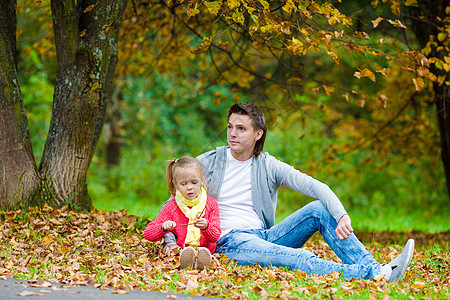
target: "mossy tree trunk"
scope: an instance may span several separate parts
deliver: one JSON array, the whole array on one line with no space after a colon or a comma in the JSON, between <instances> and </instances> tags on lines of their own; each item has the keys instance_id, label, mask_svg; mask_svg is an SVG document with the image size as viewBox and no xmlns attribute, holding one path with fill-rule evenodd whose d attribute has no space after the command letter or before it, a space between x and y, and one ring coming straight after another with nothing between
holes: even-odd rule
<instances>
[{"instance_id":1,"label":"mossy tree trunk","mask_svg":"<svg viewBox=\"0 0 450 300\"><path fill-rule=\"evenodd\" d=\"M22 180L23 190L22 199L26 199L27 203L38 205L48 204L55 207L68 204L73 209L90 209L92 203L87 190L87 172L103 127L108 99L112 88L112 82L117 61L117 42L120 24L127 0L80 1L66 0L55 0L51 2L57 59L57 71L51 123L39 169L37 170L33 157L23 101L17 79L17 70L13 54L9 54L11 60L5 67L2 63L1 92L1 119L0 123L1 167L0 174L5 182L5 189L2 181L1 203L10 203L15 196L14 176L23 176ZM0 56L4 58L3 53L15 53L15 29L16 25L15 8L6 0L2 0L1 14L2 36L10 37L6 42L2 39ZM25 166L15 166L14 161L20 161L22 165L29 161ZM8 130L4 130L3 124L9 124Z\"/></svg>"},{"instance_id":2,"label":"mossy tree trunk","mask_svg":"<svg viewBox=\"0 0 450 300\"><path fill-rule=\"evenodd\" d=\"M39 185L39 177L36 164L33 155L27 118L18 79L16 45L16 2L8 0L0 0L0 56L2 61L0 64L0 209L10 209L18 207L22 204L27 205L28 197L23 197L34 194L38 189Z\"/></svg>"}]
</instances>

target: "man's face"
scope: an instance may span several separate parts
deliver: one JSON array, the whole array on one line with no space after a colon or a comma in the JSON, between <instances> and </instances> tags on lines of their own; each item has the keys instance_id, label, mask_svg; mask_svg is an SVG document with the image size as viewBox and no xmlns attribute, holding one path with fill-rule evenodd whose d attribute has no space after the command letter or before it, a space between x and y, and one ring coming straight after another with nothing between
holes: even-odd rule
<instances>
[{"instance_id":1,"label":"man's face","mask_svg":"<svg viewBox=\"0 0 450 300\"><path fill-rule=\"evenodd\" d=\"M239 160L244 161L252 157L256 142L260 139L264 131L260 129L256 130L253 127L251 118L247 115L231 114L228 121L227 130L227 140L230 147L231 152L234 157Z\"/></svg>"}]
</instances>

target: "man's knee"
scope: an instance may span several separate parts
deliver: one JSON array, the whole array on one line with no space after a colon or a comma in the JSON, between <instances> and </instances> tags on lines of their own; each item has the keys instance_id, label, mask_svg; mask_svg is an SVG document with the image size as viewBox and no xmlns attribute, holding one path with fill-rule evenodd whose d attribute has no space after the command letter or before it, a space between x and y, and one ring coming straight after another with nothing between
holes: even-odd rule
<instances>
[{"instance_id":1,"label":"man's knee","mask_svg":"<svg viewBox=\"0 0 450 300\"><path fill-rule=\"evenodd\" d=\"M304 208L311 211L312 212L321 213L325 211L328 212L328 211L321 201L320 200L316 200L316 201L311 202L304 206Z\"/></svg>"}]
</instances>

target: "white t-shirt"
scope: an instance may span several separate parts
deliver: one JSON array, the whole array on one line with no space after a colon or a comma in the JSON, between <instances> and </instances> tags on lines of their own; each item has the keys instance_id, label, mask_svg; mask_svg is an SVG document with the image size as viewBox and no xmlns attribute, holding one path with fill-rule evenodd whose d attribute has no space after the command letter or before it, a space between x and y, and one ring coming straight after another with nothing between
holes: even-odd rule
<instances>
[{"instance_id":1,"label":"white t-shirt","mask_svg":"<svg viewBox=\"0 0 450 300\"><path fill-rule=\"evenodd\" d=\"M244 229L263 228L263 223L259 218L254 209L252 200L251 189L251 172L253 157L246 161L240 161L235 159L228 148L227 150L227 164L223 181L219 195L217 200L219 208L220 218L220 225L222 233L222 237L224 235L233 229Z\"/></svg>"}]
</instances>

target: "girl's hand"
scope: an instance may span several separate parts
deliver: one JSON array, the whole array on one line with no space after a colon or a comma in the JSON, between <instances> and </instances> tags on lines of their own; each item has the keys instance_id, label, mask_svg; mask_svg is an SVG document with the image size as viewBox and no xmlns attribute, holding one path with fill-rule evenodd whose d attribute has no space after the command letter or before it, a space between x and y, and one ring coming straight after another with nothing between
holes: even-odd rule
<instances>
[{"instance_id":1,"label":"girl's hand","mask_svg":"<svg viewBox=\"0 0 450 300\"><path fill-rule=\"evenodd\" d=\"M194 226L195 226L200 229L206 229L208 226L208 222L205 218L202 218L198 219L198 220L194 222Z\"/></svg>"},{"instance_id":2,"label":"girl's hand","mask_svg":"<svg viewBox=\"0 0 450 300\"><path fill-rule=\"evenodd\" d=\"M335 231L338 239L340 240L344 240L348 238L353 231L353 229L351 225L351 220L347 213L343 216L342 216L338 223L337 227Z\"/></svg>"},{"instance_id":3,"label":"girl's hand","mask_svg":"<svg viewBox=\"0 0 450 300\"><path fill-rule=\"evenodd\" d=\"M173 221L169 221L171 220L164 222L162 225L162 230L164 231L168 231L172 230L176 227L176 223Z\"/></svg>"},{"instance_id":4,"label":"girl's hand","mask_svg":"<svg viewBox=\"0 0 450 300\"><path fill-rule=\"evenodd\" d=\"M176 245L171 245L167 247L166 252L168 254L172 252L172 250L181 248L179 246L175 244Z\"/></svg>"}]
</instances>

